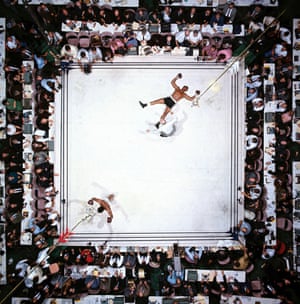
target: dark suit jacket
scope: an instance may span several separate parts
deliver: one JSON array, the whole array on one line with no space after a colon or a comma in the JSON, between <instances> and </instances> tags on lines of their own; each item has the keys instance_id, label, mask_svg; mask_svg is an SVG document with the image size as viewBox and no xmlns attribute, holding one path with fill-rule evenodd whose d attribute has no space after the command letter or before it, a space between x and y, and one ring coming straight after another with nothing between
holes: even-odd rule
<instances>
[{"instance_id":1,"label":"dark suit jacket","mask_svg":"<svg viewBox=\"0 0 300 304\"><path fill-rule=\"evenodd\" d=\"M225 19L223 15L221 13L220 16L217 20L216 15L217 14L213 14L213 15L210 22L211 26L213 26L216 22L218 26L223 26L225 22Z\"/></svg>"},{"instance_id":2,"label":"dark suit jacket","mask_svg":"<svg viewBox=\"0 0 300 304\"><path fill-rule=\"evenodd\" d=\"M237 9L234 5L232 8L232 9L231 13L229 17L226 17L226 13L229 8L230 8L228 4L226 3L224 6L222 11L224 16L225 16L225 22L227 18L227 22L228 20L232 23L233 23L237 13Z\"/></svg>"}]
</instances>

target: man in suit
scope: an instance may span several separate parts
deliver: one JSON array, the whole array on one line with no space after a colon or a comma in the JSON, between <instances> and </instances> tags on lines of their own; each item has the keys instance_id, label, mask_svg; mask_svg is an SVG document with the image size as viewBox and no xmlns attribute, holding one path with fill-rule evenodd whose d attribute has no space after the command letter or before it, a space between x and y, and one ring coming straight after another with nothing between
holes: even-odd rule
<instances>
[{"instance_id":1,"label":"man in suit","mask_svg":"<svg viewBox=\"0 0 300 304\"><path fill-rule=\"evenodd\" d=\"M237 9L235 6L234 2L229 0L224 5L220 5L218 8L222 13L225 19L225 23L228 24L228 23L232 24L234 21L237 13Z\"/></svg>"}]
</instances>

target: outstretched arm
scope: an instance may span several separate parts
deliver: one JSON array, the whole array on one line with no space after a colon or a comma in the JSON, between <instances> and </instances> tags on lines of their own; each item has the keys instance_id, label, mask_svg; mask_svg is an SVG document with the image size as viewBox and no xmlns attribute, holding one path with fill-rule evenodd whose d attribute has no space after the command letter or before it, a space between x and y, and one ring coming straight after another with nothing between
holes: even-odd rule
<instances>
[{"instance_id":1,"label":"outstretched arm","mask_svg":"<svg viewBox=\"0 0 300 304\"><path fill-rule=\"evenodd\" d=\"M187 94L184 94L184 98L190 101L192 101L197 97L200 95L200 91L198 90L196 90L195 93L195 95L191 96Z\"/></svg>"},{"instance_id":2,"label":"outstretched arm","mask_svg":"<svg viewBox=\"0 0 300 304\"><path fill-rule=\"evenodd\" d=\"M182 74L180 73L178 73L175 78L172 79L171 84L174 89L179 89L178 85L176 83L177 80L182 78Z\"/></svg>"}]
</instances>

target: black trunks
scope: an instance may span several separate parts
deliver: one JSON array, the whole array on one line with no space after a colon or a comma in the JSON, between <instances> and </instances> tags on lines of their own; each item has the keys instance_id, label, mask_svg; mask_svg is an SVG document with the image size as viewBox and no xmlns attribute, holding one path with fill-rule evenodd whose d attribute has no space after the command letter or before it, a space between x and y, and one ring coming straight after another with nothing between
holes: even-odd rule
<instances>
[{"instance_id":1,"label":"black trunks","mask_svg":"<svg viewBox=\"0 0 300 304\"><path fill-rule=\"evenodd\" d=\"M165 97L164 100L165 105L169 108L171 109L176 103L176 101L175 103L171 97Z\"/></svg>"}]
</instances>

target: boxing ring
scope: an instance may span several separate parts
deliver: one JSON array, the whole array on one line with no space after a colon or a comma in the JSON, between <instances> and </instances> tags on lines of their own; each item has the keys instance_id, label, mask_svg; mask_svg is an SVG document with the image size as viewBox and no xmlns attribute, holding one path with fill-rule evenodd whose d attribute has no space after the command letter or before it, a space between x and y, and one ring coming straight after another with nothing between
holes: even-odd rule
<instances>
[{"instance_id":1,"label":"boxing ring","mask_svg":"<svg viewBox=\"0 0 300 304\"><path fill-rule=\"evenodd\" d=\"M98 214L77 226L69 242L74 245L100 244L106 241L115 246L129 246L170 245L177 243L183 246L196 245L208 246L232 240L237 224L244 216L238 188L243 185L245 149L244 144L245 122L244 89L244 62L236 62L200 99L198 107L185 100L180 101L176 110L178 124L174 135L165 138L150 130L165 109L163 105L140 107L139 100L146 102L170 95L173 91L170 81L180 72L184 77L176 82L179 86L188 85L188 94L192 96L197 89L204 91L227 67L222 64L196 62L192 57L161 57L133 58L129 56L108 63L96 64L90 74L83 74L77 65L72 65L62 73L63 88L56 103L56 133L55 146L56 156L55 165L60 171L56 181L60 191L61 232L74 226L85 215L87 199L110 193L115 193L115 199L111 204L114 217L112 223L107 224L105 214Z\"/></svg>"}]
</instances>

